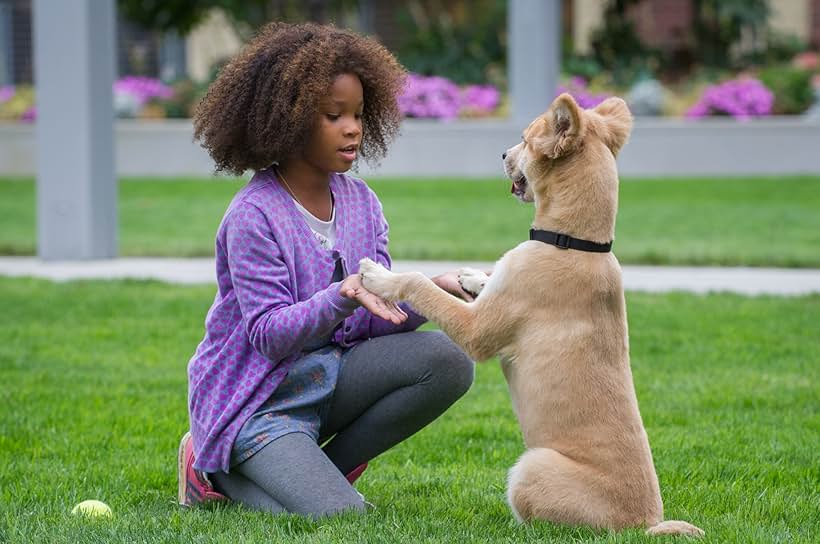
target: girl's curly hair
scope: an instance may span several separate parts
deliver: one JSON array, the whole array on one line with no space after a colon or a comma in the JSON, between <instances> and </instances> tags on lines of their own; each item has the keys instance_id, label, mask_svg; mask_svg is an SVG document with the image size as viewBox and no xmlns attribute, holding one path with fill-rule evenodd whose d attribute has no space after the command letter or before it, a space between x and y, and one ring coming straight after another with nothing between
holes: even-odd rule
<instances>
[{"instance_id":1,"label":"girl's curly hair","mask_svg":"<svg viewBox=\"0 0 820 544\"><path fill-rule=\"evenodd\" d=\"M386 155L388 145L398 131L402 117L396 100L403 86L406 72L390 52L374 40L331 26L308 23L295 25L275 22L267 25L224 67L197 107L194 116L194 136L209 153L216 163L216 171L240 175L248 169L260 170L301 150L309 138L314 126L319 102L339 74L348 73L357 75L363 87L364 105L362 118L363 132L360 152L370 163Z\"/></svg>"}]
</instances>

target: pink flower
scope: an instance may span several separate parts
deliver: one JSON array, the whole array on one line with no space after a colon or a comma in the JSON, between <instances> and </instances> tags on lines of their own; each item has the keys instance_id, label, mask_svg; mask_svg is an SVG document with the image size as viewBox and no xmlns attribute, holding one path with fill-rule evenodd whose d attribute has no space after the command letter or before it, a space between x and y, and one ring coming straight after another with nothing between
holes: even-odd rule
<instances>
[{"instance_id":1,"label":"pink flower","mask_svg":"<svg viewBox=\"0 0 820 544\"><path fill-rule=\"evenodd\" d=\"M25 110L22 114L20 118L21 121L30 123L36 121L37 113L36 106L32 106Z\"/></svg>"},{"instance_id":2,"label":"pink flower","mask_svg":"<svg viewBox=\"0 0 820 544\"><path fill-rule=\"evenodd\" d=\"M500 101L500 92L494 87L490 85L469 85L462 89L447 78L435 76L422 76L418 74L411 73L408 77L404 88L398 99L399 108L406 117L421 118L453 119L464 113L490 114L498 105Z\"/></svg>"},{"instance_id":3,"label":"pink flower","mask_svg":"<svg viewBox=\"0 0 820 544\"><path fill-rule=\"evenodd\" d=\"M462 96L462 109L482 114L489 114L497 108L500 102L500 93L497 88L491 85L468 85L463 89Z\"/></svg>"},{"instance_id":4,"label":"pink flower","mask_svg":"<svg viewBox=\"0 0 820 544\"><path fill-rule=\"evenodd\" d=\"M593 93L588 90L586 81L581 76L572 76L567 85L559 85L556 96L565 93L571 94L579 106L585 109L593 108L610 96L605 93Z\"/></svg>"},{"instance_id":5,"label":"pink flower","mask_svg":"<svg viewBox=\"0 0 820 544\"><path fill-rule=\"evenodd\" d=\"M126 76L116 81L113 86L113 90L115 94L123 94L131 96L140 107L150 100L156 98L166 99L173 97L173 90L168 86L157 79L139 76Z\"/></svg>"},{"instance_id":6,"label":"pink flower","mask_svg":"<svg viewBox=\"0 0 820 544\"><path fill-rule=\"evenodd\" d=\"M6 102L15 96L15 87L10 85L0 86L0 104Z\"/></svg>"},{"instance_id":7,"label":"pink flower","mask_svg":"<svg viewBox=\"0 0 820 544\"><path fill-rule=\"evenodd\" d=\"M404 90L398 99L400 109L406 117L452 119L456 117L460 108L459 89L455 84L445 78L433 76L427 77L416 74L409 74Z\"/></svg>"},{"instance_id":8,"label":"pink flower","mask_svg":"<svg viewBox=\"0 0 820 544\"><path fill-rule=\"evenodd\" d=\"M696 104L687 111L686 118L699 118L709 115L728 115L740 120L770 115L772 110L774 99L773 93L758 80L750 77L743 77L707 87Z\"/></svg>"},{"instance_id":9,"label":"pink flower","mask_svg":"<svg viewBox=\"0 0 820 544\"><path fill-rule=\"evenodd\" d=\"M806 51L796 55L792 60L792 64L796 67L808 71L816 71L820 66L820 54L812 51Z\"/></svg>"}]
</instances>

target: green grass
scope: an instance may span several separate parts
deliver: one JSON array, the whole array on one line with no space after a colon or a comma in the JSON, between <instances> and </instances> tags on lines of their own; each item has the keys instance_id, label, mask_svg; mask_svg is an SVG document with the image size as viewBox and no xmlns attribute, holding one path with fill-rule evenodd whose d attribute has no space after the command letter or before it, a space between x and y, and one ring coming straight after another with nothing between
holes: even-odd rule
<instances>
[{"instance_id":1,"label":"green grass","mask_svg":"<svg viewBox=\"0 0 820 544\"><path fill-rule=\"evenodd\" d=\"M213 287L183 287L136 281L55 283L26 279L0 279L0 406L0 542L482 542L667 542L683 540L650 540L637 529L618 534L560 527L545 523L517 527L504 502L505 473L524 450L502 375L495 361L479 366L473 389L436 422L376 460L357 486L378 509L363 517L345 516L315 523L295 517L273 517L232 506L210 510L182 511L175 506L177 441L186 427L186 363L201 336L204 316L213 296ZM818 385L820 298L745 298L732 295L628 294L633 374L642 412L653 449L668 519L687 519L707 530L706 542L816 542L820 504ZM110 503L115 513L111 520L92 521L70 515L71 506L90 497Z\"/></svg>"},{"instance_id":2,"label":"green grass","mask_svg":"<svg viewBox=\"0 0 820 544\"><path fill-rule=\"evenodd\" d=\"M615 251L622 263L820 267L820 177L721 179L627 180L621 184ZM391 253L398 259L494 260L525 237L534 210L511 199L505 180L374 180L370 183L380 196L391 227ZM202 179L154 180L129 180L120 183L120 246L122 255L189 256L213 255L214 234L230 199L243 183L236 180L211 181ZM33 254L35 250L35 200L32 180L8 180L0 185L0 254Z\"/></svg>"}]
</instances>

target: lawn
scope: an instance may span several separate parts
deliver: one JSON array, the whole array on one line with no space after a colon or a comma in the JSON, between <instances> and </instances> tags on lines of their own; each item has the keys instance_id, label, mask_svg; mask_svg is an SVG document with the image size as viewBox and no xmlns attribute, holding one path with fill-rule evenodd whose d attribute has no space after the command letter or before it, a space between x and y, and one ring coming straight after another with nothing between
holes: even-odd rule
<instances>
[{"instance_id":1,"label":"lawn","mask_svg":"<svg viewBox=\"0 0 820 544\"><path fill-rule=\"evenodd\" d=\"M623 180L620 191L620 207L614 251L622 263L820 267L820 177L725 179ZM370 183L382 200L391 228L391 253L398 259L494 260L525 237L532 217L532 207L515 202L508 192L508 184L502 180L429 180L375 179ZM189 256L212 255L214 234L227 204L243 182L235 180L180 179L176 180L126 180L120 183L120 246L122 255ZM32 180L6 180L0 183L0 254L33 254L35 250L35 194Z\"/></svg>"},{"instance_id":2,"label":"lawn","mask_svg":"<svg viewBox=\"0 0 820 544\"><path fill-rule=\"evenodd\" d=\"M0 542L465 542L666 542L683 540L650 540L636 529L617 534L542 524L516 526L504 501L504 475L523 450L501 371L495 361L479 366L473 389L437 422L373 462L357 486L378 509L363 517L347 516L316 522L288 516L273 517L231 506L210 510L183 511L175 506L177 441L187 425L185 365L201 336L204 316L213 296L213 287L184 287L138 281L53 283L37 280L0 278L0 298L6 311L0 314L0 433ZM687 519L707 530L706 542L816 542L820 504L818 385L820 298L747 298L731 295L627 294L633 371L642 413L653 448L668 519ZM116 512L111 520L90 521L68 514L74 504L89 497L106 501Z\"/></svg>"}]
</instances>

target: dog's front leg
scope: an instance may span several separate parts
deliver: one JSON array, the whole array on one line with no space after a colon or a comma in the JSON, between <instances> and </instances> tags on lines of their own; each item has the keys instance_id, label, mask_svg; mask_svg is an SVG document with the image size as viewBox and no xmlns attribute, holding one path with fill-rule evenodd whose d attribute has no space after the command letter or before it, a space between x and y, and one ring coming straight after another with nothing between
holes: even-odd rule
<instances>
[{"instance_id":1,"label":"dog's front leg","mask_svg":"<svg viewBox=\"0 0 820 544\"><path fill-rule=\"evenodd\" d=\"M386 300L394 302L406 301L419 313L439 325L445 333L465 350L474 360L483 360L492 357L504 346L500 343L507 337L502 317L497 310L488 311L489 305L478 302L469 304L453 296L436 286L429 278L418 272L394 273L369 259L362 259L359 270L365 288Z\"/></svg>"}]
</instances>

